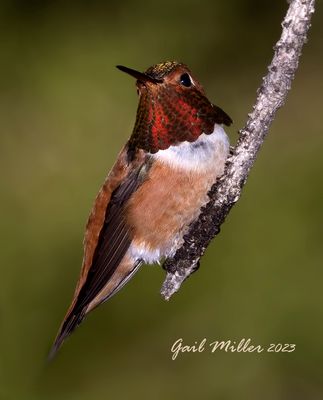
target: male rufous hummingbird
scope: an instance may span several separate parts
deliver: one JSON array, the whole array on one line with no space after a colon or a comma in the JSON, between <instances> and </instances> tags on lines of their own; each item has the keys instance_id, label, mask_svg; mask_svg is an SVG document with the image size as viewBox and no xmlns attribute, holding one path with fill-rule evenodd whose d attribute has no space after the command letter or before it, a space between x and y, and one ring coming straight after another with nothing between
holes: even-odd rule
<instances>
[{"instance_id":1,"label":"male rufous hummingbird","mask_svg":"<svg viewBox=\"0 0 323 400\"><path fill-rule=\"evenodd\" d=\"M84 253L83 264L72 302L62 323L52 348L50 357L54 355L63 342L83 320L88 313L119 291L134 275L143 263L155 263L166 257L172 256L183 242L183 237L191 223L199 216L201 207L207 203L208 199L207 193L218 177L223 174L225 162L229 151L229 141L222 125L230 125L232 120L222 109L212 104L208 99L202 87L185 64L173 61L154 65L142 73L123 66L116 67L135 78L139 100L135 125L131 136L123 148L97 196L86 227L84 242Z\"/></svg>"}]
</instances>

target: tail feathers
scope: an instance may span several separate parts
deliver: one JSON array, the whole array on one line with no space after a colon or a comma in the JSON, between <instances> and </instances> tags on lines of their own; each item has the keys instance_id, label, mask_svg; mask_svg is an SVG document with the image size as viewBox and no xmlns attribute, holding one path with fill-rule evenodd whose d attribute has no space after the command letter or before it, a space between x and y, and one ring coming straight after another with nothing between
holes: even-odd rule
<instances>
[{"instance_id":1,"label":"tail feathers","mask_svg":"<svg viewBox=\"0 0 323 400\"><path fill-rule=\"evenodd\" d=\"M69 310L66 315L51 349L48 357L49 361L53 359L65 340L80 324L84 319L86 314L93 310L93 309L110 298L120 290L132 277L138 270L141 265L141 260L134 261L132 258L126 257L118 266L112 277L109 280L100 292L96 293L84 304L84 296L88 296L88 292L84 291L85 292L82 296L82 291L80 291L72 303ZM87 289L91 289L91 286ZM87 286L84 285L83 288Z\"/></svg>"},{"instance_id":2,"label":"tail feathers","mask_svg":"<svg viewBox=\"0 0 323 400\"><path fill-rule=\"evenodd\" d=\"M85 308L81 311L76 312L72 309L68 316L64 320L63 324L62 324L51 349L48 356L48 360L51 361L55 356L65 340L78 326L82 322L85 317Z\"/></svg>"}]
</instances>

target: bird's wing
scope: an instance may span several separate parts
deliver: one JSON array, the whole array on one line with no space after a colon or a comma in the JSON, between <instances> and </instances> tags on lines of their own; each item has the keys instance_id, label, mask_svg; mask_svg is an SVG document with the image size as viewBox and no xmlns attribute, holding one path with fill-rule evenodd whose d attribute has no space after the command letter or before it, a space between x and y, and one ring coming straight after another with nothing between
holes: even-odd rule
<instances>
[{"instance_id":1,"label":"bird's wing","mask_svg":"<svg viewBox=\"0 0 323 400\"><path fill-rule=\"evenodd\" d=\"M75 312L80 311L90 303L102 290L120 263L128 249L131 243L131 228L126 222L124 210L124 206L132 193L134 193L144 180L146 175L145 166L143 165L128 173L123 181L113 192L105 214L105 218L98 238L97 245L93 254L92 261L85 280L77 296L77 300L74 307Z\"/></svg>"},{"instance_id":2,"label":"bird's wing","mask_svg":"<svg viewBox=\"0 0 323 400\"><path fill-rule=\"evenodd\" d=\"M84 241L84 254L82 268L80 276L74 295L74 300L71 306L75 303L78 296L82 288L90 275L97 276L101 273L99 265L103 266L105 264L103 258L105 249L109 248L110 256L116 252L116 256L125 247L129 233L124 223L123 207L125 202L136 189L144 179L143 166L144 166L145 156L140 150L132 162L128 162L127 149L127 144L121 151L115 164L106 179L96 198L86 226Z\"/></svg>"},{"instance_id":3,"label":"bird's wing","mask_svg":"<svg viewBox=\"0 0 323 400\"><path fill-rule=\"evenodd\" d=\"M119 155L117 160L97 196L86 227L84 242L84 255L82 268L79 280L77 284L72 303L67 312L54 343L51 356L55 353L65 339L84 318L86 308L96 296L100 293L111 277L129 248L131 241L131 229L125 222L124 206L131 195L145 179L149 166L145 161L145 154L139 150L136 156L129 163L127 152L127 145Z\"/></svg>"}]
</instances>

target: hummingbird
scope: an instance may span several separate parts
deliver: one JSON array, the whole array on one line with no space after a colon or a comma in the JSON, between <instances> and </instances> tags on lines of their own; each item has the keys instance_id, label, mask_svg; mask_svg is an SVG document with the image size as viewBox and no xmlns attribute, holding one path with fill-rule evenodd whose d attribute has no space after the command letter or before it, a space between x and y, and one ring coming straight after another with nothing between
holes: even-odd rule
<instances>
[{"instance_id":1,"label":"hummingbird","mask_svg":"<svg viewBox=\"0 0 323 400\"><path fill-rule=\"evenodd\" d=\"M135 274L143 263L149 264L160 263L162 259L173 255L183 242L183 238L190 224L198 218L201 208L208 200L208 192L218 177L222 175L229 150L229 140L222 126L232 124L231 118L220 108L210 102L206 96L204 89L185 64L174 61L168 61L151 66L143 73L118 64L117 68L135 78L139 102L134 129L129 139L120 152L115 163L104 182L96 198L86 226L84 241L84 255L81 271L72 302L64 318L49 355L51 359L64 341L84 319L87 314L118 292Z\"/></svg>"}]
</instances>

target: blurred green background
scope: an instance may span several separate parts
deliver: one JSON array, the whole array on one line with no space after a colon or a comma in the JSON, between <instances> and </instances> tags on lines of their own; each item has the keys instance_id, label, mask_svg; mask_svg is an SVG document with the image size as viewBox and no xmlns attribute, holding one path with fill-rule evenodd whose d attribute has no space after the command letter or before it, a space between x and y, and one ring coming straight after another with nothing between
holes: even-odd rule
<instances>
[{"instance_id":1,"label":"blurred green background","mask_svg":"<svg viewBox=\"0 0 323 400\"><path fill-rule=\"evenodd\" d=\"M322 157L323 131L321 122L323 93L322 9L318 9L287 104L278 114L245 188L241 199L231 212L219 236L209 248L199 270L167 304L158 294L165 274L159 266L147 266L115 297L94 312L65 344L58 356L50 365L46 365L46 356L73 293L82 258L82 243L84 226L95 195L121 147L131 133L137 105L137 97L133 81L113 66L121 64L141 70L161 61L177 59L188 64L207 90L208 96L235 120L228 132L233 144L253 104L257 88L272 56L272 47L280 35L280 23L288 6L285 1L236 0L228 2L207 0L121 1L15 1L0 2L0 121L1 219L0 399L151 399L321 399L323 395L323 305L322 282L323 278ZM170 349L174 341L182 337L187 345L202 340L238 340L251 337L253 344L296 343L296 351L292 353L231 354L223 352L180 355L172 362Z\"/></svg>"}]
</instances>

